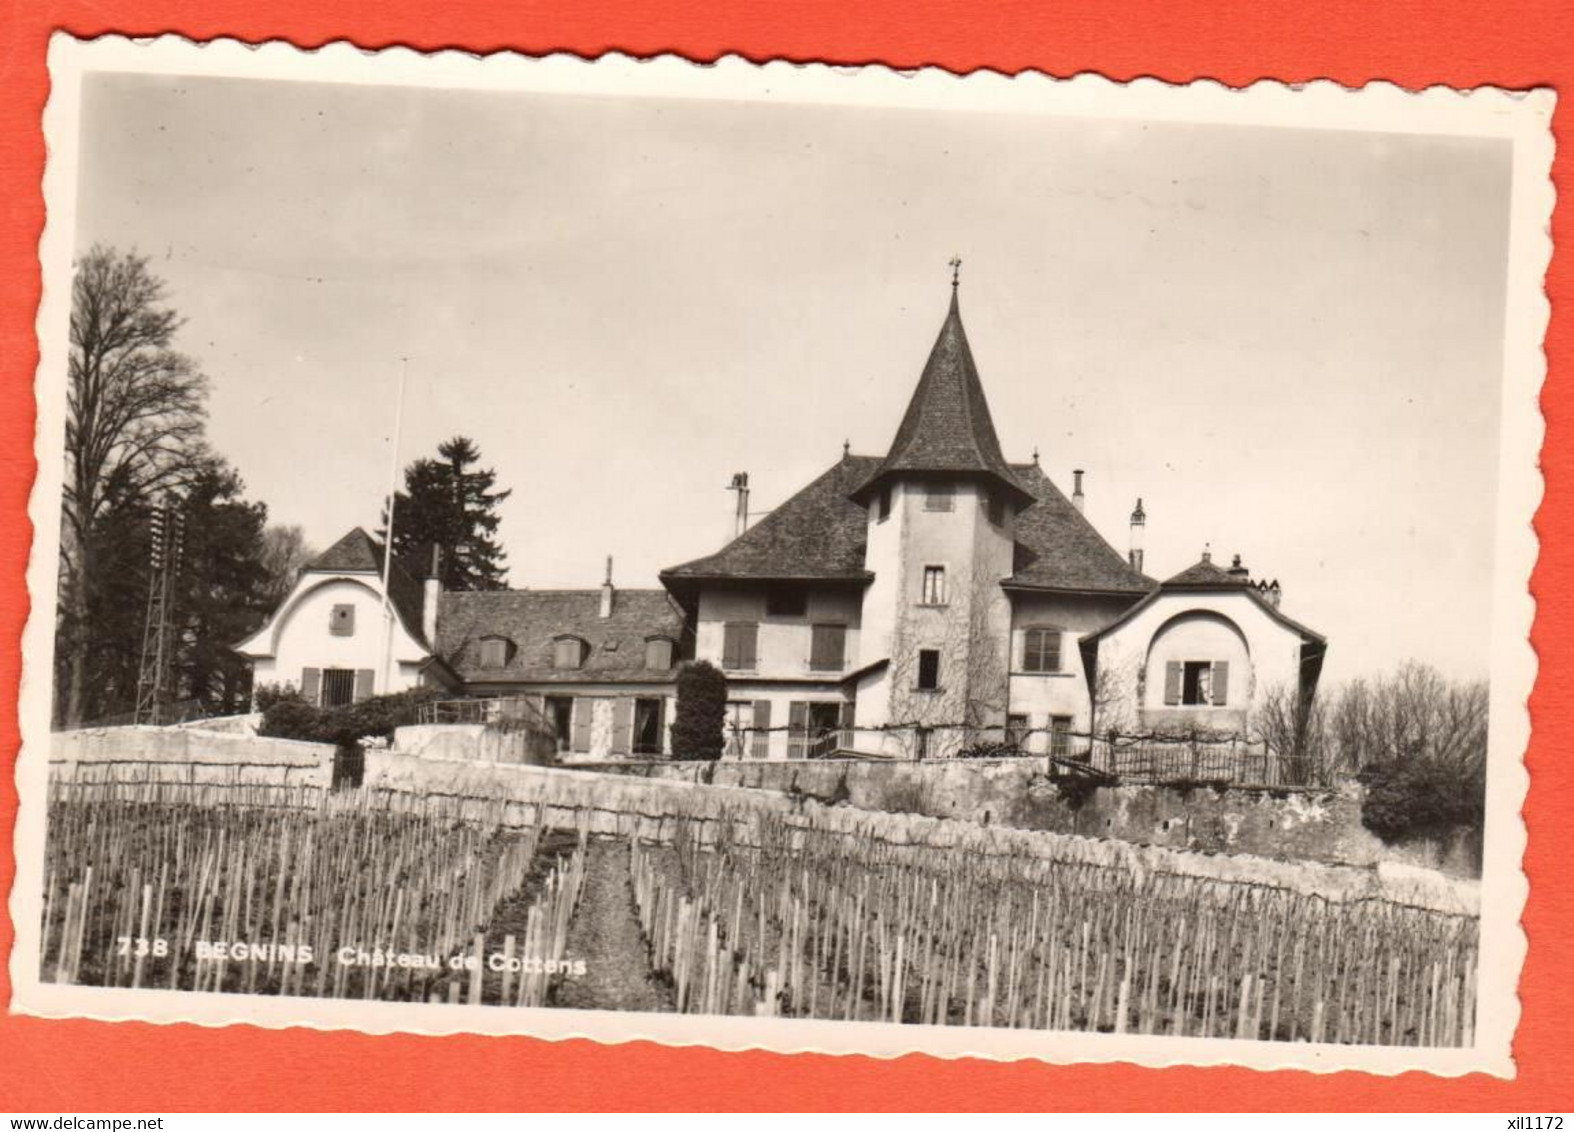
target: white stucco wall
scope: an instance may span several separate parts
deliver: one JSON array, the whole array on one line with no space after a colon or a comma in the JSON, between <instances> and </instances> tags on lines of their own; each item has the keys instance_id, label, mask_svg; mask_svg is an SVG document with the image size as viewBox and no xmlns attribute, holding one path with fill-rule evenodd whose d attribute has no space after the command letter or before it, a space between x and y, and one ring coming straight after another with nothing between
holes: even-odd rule
<instances>
[{"instance_id":1,"label":"white stucco wall","mask_svg":"<svg viewBox=\"0 0 1574 1132\"><path fill-rule=\"evenodd\" d=\"M380 593L380 580L377 576L310 574L303 576L270 623L238 650L252 658L255 684L288 683L300 688L304 668L372 669L374 673L374 695L404 690L418 685L421 665L428 654L395 618L393 626L392 666L388 665L387 619ZM330 614L336 604L354 607L354 632L346 637L330 633Z\"/></svg>"},{"instance_id":2,"label":"white stucco wall","mask_svg":"<svg viewBox=\"0 0 1574 1132\"><path fill-rule=\"evenodd\" d=\"M1078 639L1114 620L1139 599L1050 594L1018 593L1012 594L1011 669L1009 715L1026 715L1029 728L1049 728L1052 716L1070 716L1072 733L1087 734L1091 724L1091 700ZM1061 629L1060 652L1061 669L1056 673L1031 673L1024 670L1025 639L1028 628L1055 627ZM1038 753L1048 751L1048 734L1033 734L1028 741L1028 749Z\"/></svg>"},{"instance_id":3,"label":"white stucco wall","mask_svg":"<svg viewBox=\"0 0 1574 1132\"><path fill-rule=\"evenodd\" d=\"M1122 690L1121 700L1098 725L1102 732L1120 714L1119 726L1170 729L1193 725L1205 729L1250 729L1252 714L1274 688L1295 689L1299 686L1302 642L1300 634L1278 621L1243 591L1217 591L1160 593L1158 599L1099 641L1099 667L1109 671ZM1165 663L1173 660L1230 661L1229 692L1226 707L1165 705Z\"/></svg>"},{"instance_id":4,"label":"white stucco wall","mask_svg":"<svg viewBox=\"0 0 1574 1132\"><path fill-rule=\"evenodd\" d=\"M862 593L846 588L810 589L804 616L766 615L766 591L763 584L757 588L709 588L701 591L696 632L696 658L708 660L719 668L723 667L724 626L728 621L757 622L757 666L746 675L770 678L789 678L831 675L810 668L812 626L817 623L841 624L847 627L842 674L855 670L860 664Z\"/></svg>"}]
</instances>

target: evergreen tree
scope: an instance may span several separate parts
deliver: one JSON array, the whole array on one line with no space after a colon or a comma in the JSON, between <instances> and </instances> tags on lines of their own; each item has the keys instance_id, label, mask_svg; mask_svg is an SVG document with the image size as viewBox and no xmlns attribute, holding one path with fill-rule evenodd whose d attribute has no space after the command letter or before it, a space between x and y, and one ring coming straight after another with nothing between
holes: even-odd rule
<instances>
[{"instance_id":1,"label":"evergreen tree","mask_svg":"<svg viewBox=\"0 0 1574 1132\"><path fill-rule=\"evenodd\" d=\"M496 471L477 468L481 453L469 438L455 437L439 445L437 458L423 458L412 463L405 470L405 490L397 494L394 521L394 553L411 573L420 578L429 574L434 546L440 551L439 577L447 590L493 590L506 588L505 552L496 539L500 520L495 510L512 492L495 490ZM387 513L377 537L381 541L387 538Z\"/></svg>"},{"instance_id":2,"label":"evergreen tree","mask_svg":"<svg viewBox=\"0 0 1574 1132\"><path fill-rule=\"evenodd\" d=\"M250 667L231 647L261 627L272 607L263 537L267 512L265 504L244 501L240 476L219 458L209 457L192 473L185 493L175 501L184 518L184 545L171 596L174 653L164 700L208 716L246 711L250 697ZM117 476L107 485L99 519L94 525L92 553L99 566L85 592L88 626L81 705L84 722L129 723L137 705L139 676L151 583L152 518L157 506L131 480Z\"/></svg>"},{"instance_id":3,"label":"evergreen tree","mask_svg":"<svg viewBox=\"0 0 1574 1132\"><path fill-rule=\"evenodd\" d=\"M682 760L718 760L723 752L728 692L725 674L708 661L701 660L685 664L679 672L676 683L677 702L672 732L673 757Z\"/></svg>"},{"instance_id":4,"label":"evergreen tree","mask_svg":"<svg viewBox=\"0 0 1574 1132\"><path fill-rule=\"evenodd\" d=\"M181 639L176 658L176 684L182 698L198 702L206 715L234 714L248 709L251 690L249 665L232 647L260 627L272 610L272 581L266 558L267 505L243 499L244 484L236 472L222 461L213 460L194 478L185 500L185 550L175 611Z\"/></svg>"}]
</instances>

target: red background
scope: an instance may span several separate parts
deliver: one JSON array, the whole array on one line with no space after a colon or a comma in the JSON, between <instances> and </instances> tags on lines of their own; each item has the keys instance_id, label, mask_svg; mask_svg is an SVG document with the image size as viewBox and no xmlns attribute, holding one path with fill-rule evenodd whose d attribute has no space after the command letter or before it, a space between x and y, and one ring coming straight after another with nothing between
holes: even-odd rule
<instances>
[{"instance_id":1,"label":"red background","mask_svg":"<svg viewBox=\"0 0 1574 1132\"><path fill-rule=\"evenodd\" d=\"M369 1037L355 1034L0 1018L0 1110L77 1112L272 1109L754 1108L1381 1109L1556 1111L1569 1106L1574 997L1568 940L1574 931L1568 856L1559 843L1574 800L1574 718L1569 697L1574 566L1570 548L1574 337L1566 304L1574 288L1574 260L1555 254L1546 284L1555 310L1546 343L1550 367L1544 395L1546 498L1536 521L1543 548L1532 586L1539 605L1533 640L1542 662L1534 694L1526 866L1533 892L1523 919L1531 947L1519 990L1525 1007L1515 1048L1518 1079L1401 1077L1099 1066L777 1055L476 1037ZM26 616L27 498L32 479L34 320L40 288L36 251L43 222L41 114L47 93L46 44L51 31L284 39L309 47L345 37L362 46L648 54L671 51L702 61L732 52L757 59L1044 71L1061 77L1092 70L1121 81L1147 75L1175 82L1333 79L1345 84L1552 86L1564 94L1574 70L1574 5L1553 0L1532 3L1208 0L981 4L960 0L804 0L780 8L754 0L717 4L616 0L580 4L483 0L359 0L331 5L315 0L21 0L0 11L0 572L0 751L14 760L20 634ZM11 776L0 780L0 888L10 891L16 796ZM1554 173L1563 202L1554 216L1554 239L1569 239L1574 181L1568 153L1559 153ZM1554 119L1560 141L1568 140L1571 109L1565 102ZM9 953L11 927L0 921L0 945Z\"/></svg>"}]
</instances>

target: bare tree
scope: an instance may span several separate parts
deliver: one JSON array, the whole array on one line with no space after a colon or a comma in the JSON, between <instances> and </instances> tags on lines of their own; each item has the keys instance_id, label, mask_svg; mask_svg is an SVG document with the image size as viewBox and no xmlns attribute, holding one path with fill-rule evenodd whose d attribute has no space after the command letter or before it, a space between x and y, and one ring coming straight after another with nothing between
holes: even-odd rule
<instances>
[{"instance_id":1,"label":"bare tree","mask_svg":"<svg viewBox=\"0 0 1574 1132\"><path fill-rule=\"evenodd\" d=\"M182 320L166 304L165 284L149 271L147 258L97 245L76 264L71 320L61 568L64 600L61 633L67 686L63 713L68 724L80 723L83 693L87 590L94 574L93 533L111 493L150 500L180 483L202 455L207 379L194 362L171 347Z\"/></svg>"},{"instance_id":2,"label":"bare tree","mask_svg":"<svg viewBox=\"0 0 1574 1132\"><path fill-rule=\"evenodd\" d=\"M276 605L286 597L294 585L299 570L316 555L316 551L307 545L301 525L272 524L264 530L262 542L262 561L269 577L268 590L271 601Z\"/></svg>"}]
</instances>

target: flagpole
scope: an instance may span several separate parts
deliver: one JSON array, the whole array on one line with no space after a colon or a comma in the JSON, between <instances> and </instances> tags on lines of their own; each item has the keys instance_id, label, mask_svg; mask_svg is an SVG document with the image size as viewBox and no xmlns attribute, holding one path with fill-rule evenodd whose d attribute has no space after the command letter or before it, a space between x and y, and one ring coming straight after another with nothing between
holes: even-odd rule
<instances>
[{"instance_id":1,"label":"flagpole","mask_svg":"<svg viewBox=\"0 0 1574 1132\"><path fill-rule=\"evenodd\" d=\"M408 371L408 358L401 358L401 369L391 443L387 518L385 526L385 543L382 573L382 592L384 607L384 645L382 694L392 693L392 660L395 613L389 589L394 538L394 527L399 467L399 447Z\"/></svg>"}]
</instances>

